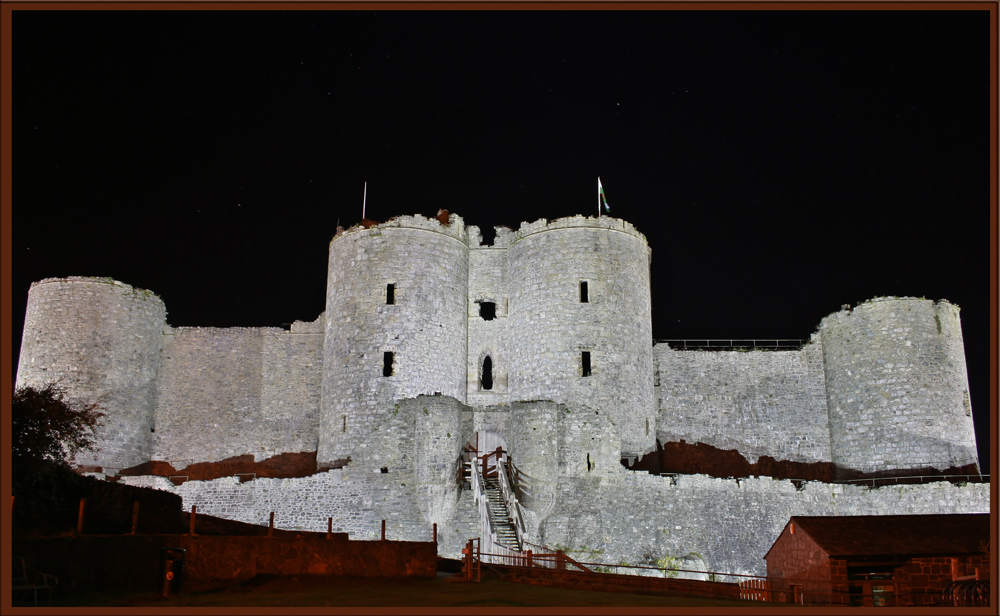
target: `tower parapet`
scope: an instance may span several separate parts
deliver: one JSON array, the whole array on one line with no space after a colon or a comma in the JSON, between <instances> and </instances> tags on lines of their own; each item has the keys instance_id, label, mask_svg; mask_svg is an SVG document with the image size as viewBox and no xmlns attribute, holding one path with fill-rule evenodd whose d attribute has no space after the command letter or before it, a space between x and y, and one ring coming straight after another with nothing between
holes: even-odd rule
<instances>
[{"instance_id":1,"label":"tower parapet","mask_svg":"<svg viewBox=\"0 0 1000 616\"><path fill-rule=\"evenodd\" d=\"M842 310L823 319L821 324L833 460L840 467L869 472L930 467L941 469L978 464L965 358L958 307L944 300L936 301L914 298L876 298L849 310Z\"/></svg>"},{"instance_id":2,"label":"tower parapet","mask_svg":"<svg viewBox=\"0 0 1000 616\"><path fill-rule=\"evenodd\" d=\"M46 279L33 283L29 291L23 338L16 380L17 386L42 386L53 381L63 387L71 398L87 403L100 402L104 407L106 416L98 432L95 452L81 452L73 462L76 466L118 469L132 466L149 460L157 381L166 311L163 302L152 293L108 278L67 277Z\"/></svg>"}]
</instances>

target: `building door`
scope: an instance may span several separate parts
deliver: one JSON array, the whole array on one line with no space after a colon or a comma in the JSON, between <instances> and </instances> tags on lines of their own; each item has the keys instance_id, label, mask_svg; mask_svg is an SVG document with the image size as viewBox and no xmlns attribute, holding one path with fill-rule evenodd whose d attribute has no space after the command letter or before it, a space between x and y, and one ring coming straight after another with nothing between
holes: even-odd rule
<instances>
[{"instance_id":1,"label":"building door","mask_svg":"<svg viewBox=\"0 0 1000 616\"><path fill-rule=\"evenodd\" d=\"M469 473L471 473L473 457L482 460L484 455L494 453L499 447L502 452L500 458L505 463L508 459L506 441L499 433L490 430L476 432L466 443L463 453L463 464L466 489L471 489ZM496 456L491 456L488 461L490 469L494 472L497 462Z\"/></svg>"}]
</instances>

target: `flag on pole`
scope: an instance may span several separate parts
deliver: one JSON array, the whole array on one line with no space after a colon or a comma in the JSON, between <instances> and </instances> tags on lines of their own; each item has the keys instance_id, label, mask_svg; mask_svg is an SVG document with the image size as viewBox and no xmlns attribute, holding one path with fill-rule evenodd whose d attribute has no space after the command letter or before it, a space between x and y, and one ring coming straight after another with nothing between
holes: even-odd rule
<instances>
[{"instance_id":1,"label":"flag on pole","mask_svg":"<svg viewBox=\"0 0 1000 616\"><path fill-rule=\"evenodd\" d=\"M598 178L599 200L599 216L603 205L603 212L610 212L610 207L608 203L605 195L604 190L599 177Z\"/></svg>"}]
</instances>

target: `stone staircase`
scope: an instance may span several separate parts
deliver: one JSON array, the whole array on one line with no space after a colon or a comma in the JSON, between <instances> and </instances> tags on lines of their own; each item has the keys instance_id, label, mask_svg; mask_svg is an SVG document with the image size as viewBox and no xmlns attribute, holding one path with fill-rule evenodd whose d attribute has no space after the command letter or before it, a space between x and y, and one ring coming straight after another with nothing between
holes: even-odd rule
<instances>
[{"instance_id":1,"label":"stone staircase","mask_svg":"<svg viewBox=\"0 0 1000 616\"><path fill-rule=\"evenodd\" d=\"M487 479L483 481L488 501L488 510L492 524L497 536L497 543L516 551L522 550L514 525L511 519L499 481L495 479Z\"/></svg>"}]
</instances>

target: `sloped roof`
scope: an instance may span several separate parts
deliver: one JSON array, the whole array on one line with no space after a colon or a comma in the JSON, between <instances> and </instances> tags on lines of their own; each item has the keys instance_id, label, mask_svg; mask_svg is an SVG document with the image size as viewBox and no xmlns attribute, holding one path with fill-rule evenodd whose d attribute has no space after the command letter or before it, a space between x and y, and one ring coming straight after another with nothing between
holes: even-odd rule
<instances>
[{"instance_id":1,"label":"sloped roof","mask_svg":"<svg viewBox=\"0 0 1000 616\"><path fill-rule=\"evenodd\" d=\"M792 516L788 522L796 524L796 532L806 532L830 557L875 556L886 555L919 556L975 554L981 552L981 543L990 539L990 514L939 514L935 515L846 516Z\"/></svg>"}]
</instances>

